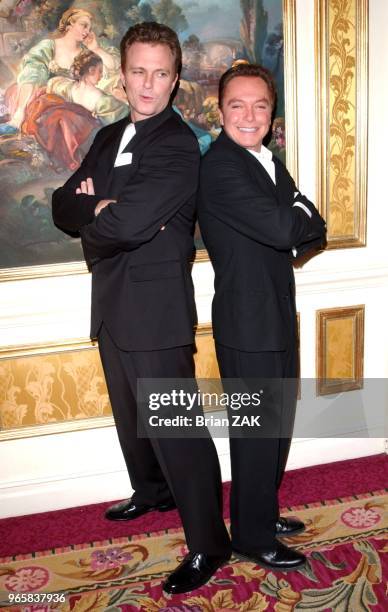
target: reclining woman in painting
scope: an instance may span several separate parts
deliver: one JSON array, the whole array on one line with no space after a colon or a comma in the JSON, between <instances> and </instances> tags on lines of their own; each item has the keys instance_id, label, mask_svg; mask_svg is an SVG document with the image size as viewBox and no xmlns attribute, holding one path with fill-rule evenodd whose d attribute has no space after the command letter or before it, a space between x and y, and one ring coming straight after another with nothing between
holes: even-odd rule
<instances>
[{"instance_id":1,"label":"reclining woman in painting","mask_svg":"<svg viewBox=\"0 0 388 612\"><path fill-rule=\"evenodd\" d=\"M61 76L50 79L45 90L30 103L28 109L28 114L22 124L22 132L27 135L34 136L37 141L46 151L55 167L75 170L79 165L85 151L90 144L91 139L99 128L126 117L129 113L128 104L121 101L115 97L105 93L97 86L103 74L103 64L100 56L85 48L75 58L70 71L72 78Z\"/></svg>"},{"instance_id":2,"label":"reclining woman in painting","mask_svg":"<svg viewBox=\"0 0 388 612\"><path fill-rule=\"evenodd\" d=\"M57 30L51 35L43 39L31 48L23 57L17 78L17 82L10 86L5 95L11 118L9 122L0 125L0 135L10 135L18 133L26 116L26 110L28 106L47 84L50 78L56 76L71 77L70 70L74 60L81 50L87 48L99 55L103 63L103 75L99 87L106 92L117 93L116 85L119 81L119 73L120 61L118 51L112 48L104 49L100 46L92 29L92 15L86 10L73 8L64 12L59 22Z\"/></svg>"},{"instance_id":3,"label":"reclining woman in painting","mask_svg":"<svg viewBox=\"0 0 388 612\"><path fill-rule=\"evenodd\" d=\"M55 94L62 97L68 102L80 105L91 112L94 117L98 118L102 125L107 125L120 119L128 115L129 111L128 104L109 94L105 93L97 86L103 75L103 63L101 57L92 51L84 49L75 58L70 71L72 78L58 76L49 80L46 90L48 94Z\"/></svg>"}]
</instances>

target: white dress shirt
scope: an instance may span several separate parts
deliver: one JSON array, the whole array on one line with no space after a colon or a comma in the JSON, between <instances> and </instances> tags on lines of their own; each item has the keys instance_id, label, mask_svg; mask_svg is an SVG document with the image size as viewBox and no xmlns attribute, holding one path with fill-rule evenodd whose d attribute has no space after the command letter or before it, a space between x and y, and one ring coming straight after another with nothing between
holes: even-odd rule
<instances>
[{"instance_id":1,"label":"white dress shirt","mask_svg":"<svg viewBox=\"0 0 388 612\"><path fill-rule=\"evenodd\" d=\"M268 148L261 144L261 148L259 152L257 152L251 149L247 149L261 164L267 172L271 178L274 184L276 185L275 170L275 165L272 159L272 152Z\"/></svg>"},{"instance_id":2,"label":"white dress shirt","mask_svg":"<svg viewBox=\"0 0 388 612\"><path fill-rule=\"evenodd\" d=\"M117 155L115 160L114 167L116 167L130 164L132 161L132 153L130 152L123 153L123 151L136 133L136 129L134 123L129 123L126 127L123 133L120 143Z\"/></svg>"}]
</instances>

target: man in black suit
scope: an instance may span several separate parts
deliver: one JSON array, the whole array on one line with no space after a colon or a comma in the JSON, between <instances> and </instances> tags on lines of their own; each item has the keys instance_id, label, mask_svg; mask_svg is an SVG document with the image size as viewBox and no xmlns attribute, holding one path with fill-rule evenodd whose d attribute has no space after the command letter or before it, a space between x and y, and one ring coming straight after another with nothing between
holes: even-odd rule
<instances>
[{"instance_id":1,"label":"man in black suit","mask_svg":"<svg viewBox=\"0 0 388 612\"><path fill-rule=\"evenodd\" d=\"M177 378L194 379L193 337L196 314L190 263L193 252L193 229L199 165L199 150L195 136L170 105L170 98L177 82L181 63L181 50L176 33L164 25L148 22L130 28L121 42L122 80L130 106L130 117L100 130L81 166L53 196L53 217L56 224L66 230L80 233L86 260L92 269L92 313L91 336L97 338L118 435L134 491L132 498L108 509L106 517L112 520L130 520L150 511L166 511L177 506L183 523L189 553L163 586L167 592L185 592L204 584L230 556L230 542L222 518L222 493L219 465L215 448L210 436L197 439L137 437L137 420L136 383L139 378Z\"/></svg>"},{"instance_id":2,"label":"man in black suit","mask_svg":"<svg viewBox=\"0 0 388 612\"><path fill-rule=\"evenodd\" d=\"M263 426L272 421L265 437L238 437L230 426L230 442L232 477L231 504L231 522L232 548L237 555L271 569L286 570L301 568L305 561L303 554L285 546L276 538L296 534L304 529L303 523L295 518L279 517L277 493L283 474L289 449L296 398L297 356L295 288L292 262L295 256L321 244L325 235L325 223L311 202L300 194L286 168L262 143L270 128L276 95L275 85L269 72L257 65L238 64L220 77L219 100L222 132L201 163L199 206L200 228L215 271L215 293L213 303L213 328L221 376L225 379L239 379L239 382L225 381L229 392L243 380L250 392L260 393L263 381L270 379L285 385L284 379L291 379L282 400L278 397L270 412L263 413ZM271 395L264 386L262 405L265 409Z\"/></svg>"}]
</instances>

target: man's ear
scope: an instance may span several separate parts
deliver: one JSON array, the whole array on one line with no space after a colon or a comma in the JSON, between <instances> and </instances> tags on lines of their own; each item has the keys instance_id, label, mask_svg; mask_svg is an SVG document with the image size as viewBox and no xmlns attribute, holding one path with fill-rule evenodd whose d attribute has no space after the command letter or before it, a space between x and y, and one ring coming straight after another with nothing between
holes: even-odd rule
<instances>
[{"instance_id":1,"label":"man's ear","mask_svg":"<svg viewBox=\"0 0 388 612\"><path fill-rule=\"evenodd\" d=\"M220 108L218 110L220 122L221 127L222 126L224 125L224 121L223 114Z\"/></svg>"},{"instance_id":2,"label":"man's ear","mask_svg":"<svg viewBox=\"0 0 388 612\"><path fill-rule=\"evenodd\" d=\"M177 73L175 77L175 78L171 86L170 93L172 93L178 80L179 75Z\"/></svg>"},{"instance_id":3,"label":"man's ear","mask_svg":"<svg viewBox=\"0 0 388 612\"><path fill-rule=\"evenodd\" d=\"M124 90L124 92L125 90L126 92L125 81L123 70L124 69L120 68L120 76L121 84Z\"/></svg>"}]
</instances>

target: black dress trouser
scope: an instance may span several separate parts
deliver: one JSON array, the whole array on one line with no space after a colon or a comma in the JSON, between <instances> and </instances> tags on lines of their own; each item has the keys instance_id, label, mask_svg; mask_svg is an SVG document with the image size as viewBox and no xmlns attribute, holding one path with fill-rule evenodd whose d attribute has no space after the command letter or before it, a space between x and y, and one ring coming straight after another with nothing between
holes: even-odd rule
<instances>
[{"instance_id":1,"label":"black dress trouser","mask_svg":"<svg viewBox=\"0 0 388 612\"><path fill-rule=\"evenodd\" d=\"M232 546L240 551L251 552L263 550L274 545L276 522L279 515L278 492L286 465L291 441L293 420L295 415L298 367L295 316L290 312L289 336L286 350L280 351L247 352L216 344L217 358L222 378L245 380L250 392L258 392L262 385L259 379L276 379L275 385L283 379L287 379L284 383L285 392L281 401L282 405L276 407L276 415L283 415L283 421L279 424L282 431L281 437L236 437L230 436L231 473L232 477L230 508ZM263 405L265 406L266 398L264 392ZM232 391L233 384L230 380L229 385Z\"/></svg>"},{"instance_id":2,"label":"black dress trouser","mask_svg":"<svg viewBox=\"0 0 388 612\"><path fill-rule=\"evenodd\" d=\"M230 553L230 541L222 517L222 490L220 469L216 449L210 436L198 438L138 438L137 433L137 408L136 395L138 378L194 378L193 349L192 345L156 351L123 351L116 346L103 324L98 335L99 349L119 439L134 493L132 498L136 503L153 505L174 498L182 521L189 552L202 552L215 555L224 555Z\"/></svg>"}]
</instances>

